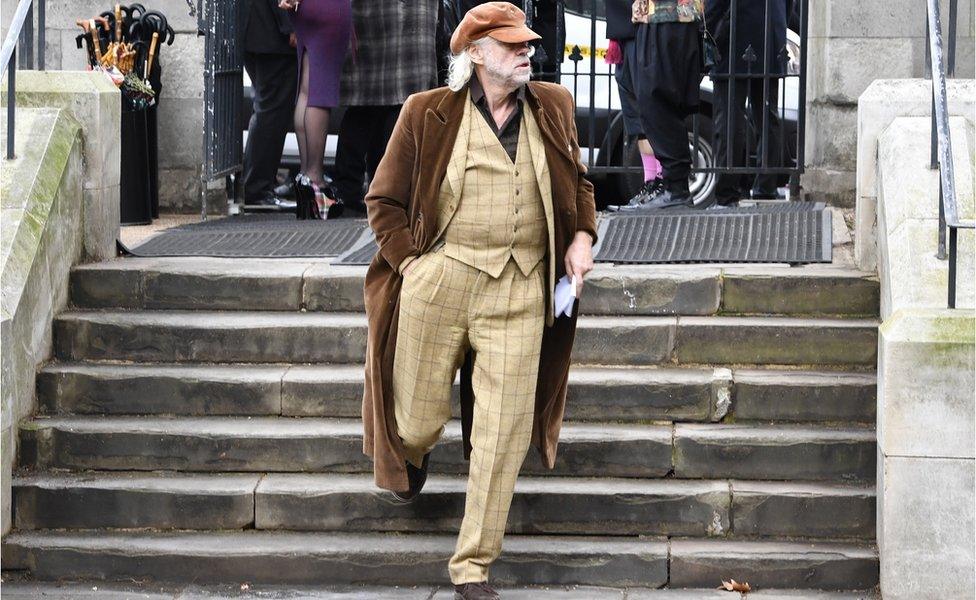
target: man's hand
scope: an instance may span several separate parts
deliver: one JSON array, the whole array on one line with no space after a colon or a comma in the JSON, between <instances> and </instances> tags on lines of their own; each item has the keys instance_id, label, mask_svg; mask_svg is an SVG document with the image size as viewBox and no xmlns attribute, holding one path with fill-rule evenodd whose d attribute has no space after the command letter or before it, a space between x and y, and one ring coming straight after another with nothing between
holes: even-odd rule
<instances>
[{"instance_id":1,"label":"man's hand","mask_svg":"<svg viewBox=\"0 0 976 600\"><path fill-rule=\"evenodd\" d=\"M584 231L577 231L573 241L567 249L565 256L565 269L567 274L571 277L576 277L577 288L576 291L577 299L581 296L583 286L584 276L593 269L592 250L592 239L589 234Z\"/></svg>"},{"instance_id":2,"label":"man's hand","mask_svg":"<svg viewBox=\"0 0 976 600\"><path fill-rule=\"evenodd\" d=\"M289 45L293 48L297 48L297 37L295 33L291 33L290 32L288 41Z\"/></svg>"},{"instance_id":3,"label":"man's hand","mask_svg":"<svg viewBox=\"0 0 976 600\"><path fill-rule=\"evenodd\" d=\"M301 0L280 0L278 5L280 9L289 10L296 10Z\"/></svg>"}]
</instances>

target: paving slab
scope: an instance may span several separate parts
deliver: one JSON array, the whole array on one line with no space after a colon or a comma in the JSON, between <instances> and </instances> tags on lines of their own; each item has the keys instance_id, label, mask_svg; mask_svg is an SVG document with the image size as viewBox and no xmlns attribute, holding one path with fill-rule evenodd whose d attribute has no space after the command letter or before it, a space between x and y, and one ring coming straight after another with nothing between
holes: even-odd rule
<instances>
[{"instance_id":1,"label":"paving slab","mask_svg":"<svg viewBox=\"0 0 976 600\"><path fill-rule=\"evenodd\" d=\"M731 481L734 519L733 531L736 536L753 537L794 537L874 540L876 528L876 497L874 484L848 485L805 482L743 481Z\"/></svg>"}]
</instances>

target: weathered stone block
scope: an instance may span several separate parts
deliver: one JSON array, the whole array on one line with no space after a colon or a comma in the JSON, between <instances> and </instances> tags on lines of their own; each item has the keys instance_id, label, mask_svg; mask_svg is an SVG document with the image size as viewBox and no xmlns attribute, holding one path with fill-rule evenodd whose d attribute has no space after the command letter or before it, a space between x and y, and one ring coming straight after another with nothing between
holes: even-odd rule
<instances>
[{"instance_id":1,"label":"weathered stone block","mask_svg":"<svg viewBox=\"0 0 976 600\"><path fill-rule=\"evenodd\" d=\"M718 310L720 292L719 269L698 269L693 272L653 266L628 266L610 267L599 265L587 276L580 302L580 313L598 315L659 315L665 314L706 315L713 314Z\"/></svg>"},{"instance_id":2,"label":"weathered stone block","mask_svg":"<svg viewBox=\"0 0 976 600\"><path fill-rule=\"evenodd\" d=\"M974 561L974 463L972 458L923 458L888 456L883 458L879 487L878 547L881 560L881 593L886 600L904 600L922 598L965 598L972 594L976 586L973 567Z\"/></svg>"},{"instance_id":3,"label":"weathered stone block","mask_svg":"<svg viewBox=\"0 0 976 600\"><path fill-rule=\"evenodd\" d=\"M875 437L873 431L865 429L828 429L791 426L768 426L676 424L674 438L674 464L676 477L688 478L730 477L748 479L785 480L826 480L833 479L856 480L869 480L875 476Z\"/></svg>"},{"instance_id":4,"label":"weathered stone block","mask_svg":"<svg viewBox=\"0 0 976 600\"><path fill-rule=\"evenodd\" d=\"M733 529L736 536L765 536L831 538L852 538L873 539L875 531L875 500L874 485L851 487L810 483L745 482L733 481L731 485L734 518Z\"/></svg>"},{"instance_id":5,"label":"weathered stone block","mask_svg":"<svg viewBox=\"0 0 976 600\"><path fill-rule=\"evenodd\" d=\"M822 543L803 543L743 541L673 540L671 544L670 585L674 587L696 587L709 585L716 581L727 580L732 577L740 581L747 581L757 588L808 588L829 590L870 589L878 582L878 558L873 549L863 546Z\"/></svg>"},{"instance_id":6,"label":"weathered stone block","mask_svg":"<svg viewBox=\"0 0 976 600\"><path fill-rule=\"evenodd\" d=\"M227 475L115 474L111 475L39 474L19 477L14 480L17 530L75 528L229 529L238 529L252 525L254 517L254 491L260 475Z\"/></svg>"},{"instance_id":7,"label":"weathered stone block","mask_svg":"<svg viewBox=\"0 0 976 600\"><path fill-rule=\"evenodd\" d=\"M975 458L976 453L976 427L974 423L974 365L976 361L976 328L972 311L929 310L897 311L881 327L878 391L879 404L878 435L879 448L888 456Z\"/></svg>"}]
</instances>

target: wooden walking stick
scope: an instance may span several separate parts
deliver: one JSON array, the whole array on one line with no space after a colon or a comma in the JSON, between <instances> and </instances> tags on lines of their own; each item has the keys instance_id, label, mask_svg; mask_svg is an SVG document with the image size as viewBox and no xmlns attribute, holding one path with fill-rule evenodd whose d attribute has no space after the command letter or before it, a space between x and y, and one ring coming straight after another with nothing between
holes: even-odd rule
<instances>
[{"instance_id":1,"label":"wooden walking stick","mask_svg":"<svg viewBox=\"0 0 976 600\"><path fill-rule=\"evenodd\" d=\"M159 37L159 32L154 32L152 36L148 57L146 63L145 80L148 82L150 74L157 48Z\"/></svg>"},{"instance_id":2,"label":"wooden walking stick","mask_svg":"<svg viewBox=\"0 0 976 600\"><path fill-rule=\"evenodd\" d=\"M115 14L115 22L116 26L115 31L115 40L118 44L122 42L122 29L123 21L121 8L121 4L116 4L114 12Z\"/></svg>"},{"instance_id":3,"label":"wooden walking stick","mask_svg":"<svg viewBox=\"0 0 976 600\"><path fill-rule=\"evenodd\" d=\"M94 46L96 60L100 65L102 56L101 51L99 36L96 24L95 19L90 19L89 24L90 30L92 34L92 38Z\"/></svg>"}]
</instances>

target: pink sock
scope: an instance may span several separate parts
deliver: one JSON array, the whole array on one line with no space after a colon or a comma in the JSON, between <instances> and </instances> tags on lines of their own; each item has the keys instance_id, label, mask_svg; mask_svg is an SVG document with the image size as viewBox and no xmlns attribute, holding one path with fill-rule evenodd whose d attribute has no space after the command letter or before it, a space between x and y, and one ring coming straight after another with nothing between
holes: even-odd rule
<instances>
[{"instance_id":1,"label":"pink sock","mask_svg":"<svg viewBox=\"0 0 976 600\"><path fill-rule=\"evenodd\" d=\"M644 176L644 180L647 181L653 180L659 177L661 173L661 165L654 155L649 155L641 154L641 159L643 164Z\"/></svg>"}]
</instances>

